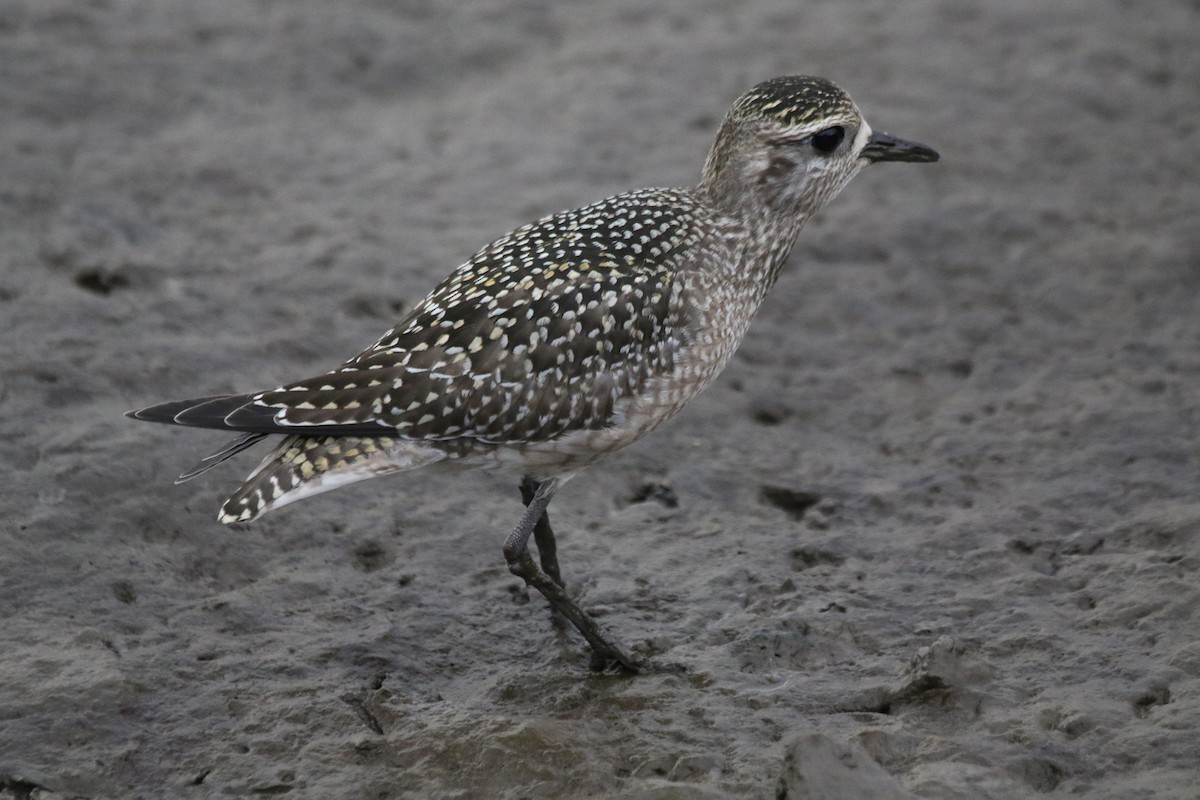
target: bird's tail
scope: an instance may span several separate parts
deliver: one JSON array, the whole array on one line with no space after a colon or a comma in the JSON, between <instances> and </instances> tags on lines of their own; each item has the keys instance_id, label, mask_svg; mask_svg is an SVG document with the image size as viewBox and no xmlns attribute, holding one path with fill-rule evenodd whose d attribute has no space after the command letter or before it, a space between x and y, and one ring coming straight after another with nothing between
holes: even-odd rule
<instances>
[{"instance_id":1,"label":"bird's tail","mask_svg":"<svg viewBox=\"0 0 1200 800\"><path fill-rule=\"evenodd\" d=\"M272 452L223 505L217 519L226 524L252 520L271 509L357 481L428 465L445 458L445 453L424 443L392 437L338 436L289 436Z\"/></svg>"}]
</instances>

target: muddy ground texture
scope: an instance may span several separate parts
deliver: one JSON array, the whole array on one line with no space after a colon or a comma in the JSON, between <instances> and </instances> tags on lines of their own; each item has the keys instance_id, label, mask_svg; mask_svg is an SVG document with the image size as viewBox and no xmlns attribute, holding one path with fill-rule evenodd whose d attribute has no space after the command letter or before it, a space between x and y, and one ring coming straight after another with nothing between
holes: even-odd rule
<instances>
[{"instance_id":1,"label":"muddy ground texture","mask_svg":"<svg viewBox=\"0 0 1200 800\"><path fill-rule=\"evenodd\" d=\"M1200 11L1186 3L745 2L488 3L12 1L0 13L0 797L695 798L1197 798L1200 789L1200 143ZM256 456L177 488L170 481L226 437L131 422L122 411L159 400L269 387L332 367L374 339L475 248L527 220L637 186L693 184L727 103L757 80L797 71L829 76L851 92L874 127L935 145L942 163L869 168L810 226L727 374L674 423L566 486L552 506L565 576L584 606L636 651L687 669L635 678L588 674L586 652L505 569L499 545L520 512L516 476L413 473L357 486L283 509L248 527L221 527L214 515Z\"/></svg>"}]
</instances>

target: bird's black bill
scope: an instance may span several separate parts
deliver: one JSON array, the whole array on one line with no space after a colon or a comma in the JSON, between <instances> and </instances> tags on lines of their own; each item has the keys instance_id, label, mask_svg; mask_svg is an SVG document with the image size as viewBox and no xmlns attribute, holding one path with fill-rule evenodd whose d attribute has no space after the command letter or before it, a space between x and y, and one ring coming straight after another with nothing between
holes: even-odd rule
<instances>
[{"instance_id":1,"label":"bird's black bill","mask_svg":"<svg viewBox=\"0 0 1200 800\"><path fill-rule=\"evenodd\" d=\"M873 132L867 144L861 152L861 156L872 162L891 161L928 163L939 161L939 154L931 148L922 144L898 138L885 133Z\"/></svg>"}]
</instances>

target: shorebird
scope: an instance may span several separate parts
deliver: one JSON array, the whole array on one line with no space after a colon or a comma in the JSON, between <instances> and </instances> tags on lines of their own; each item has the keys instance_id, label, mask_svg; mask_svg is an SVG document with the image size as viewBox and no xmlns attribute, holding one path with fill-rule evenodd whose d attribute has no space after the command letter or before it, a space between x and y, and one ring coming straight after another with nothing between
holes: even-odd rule
<instances>
[{"instance_id":1,"label":"shorebird","mask_svg":"<svg viewBox=\"0 0 1200 800\"><path fill-rule=\"evenodd\" d=\"M872 131L849 96L827 79L787 75L760 83L737 99L725 117L695 188L637 190L543 218L489 243L454 271L381 339L334 370L271 390L169 402L129 412L134 419L239 432L241 436L178 480L187 480L273 435L282 439L219 511L221 523L247 522L272 509L349 483L442 462L503 469L519 476L525 511L502 547L509 570L545 596L551 607L574 625L592 647L592 668L638 670L643 664L595 623L564 590L547 508L556 491L580 470L646 435L676 414L721 373L776 279L803 224L841 190L864 165L881 161L933 162L939 155L927 146ZM539 553L540 569L527 550L532 535Z\"/></svg>"}]
</instances>

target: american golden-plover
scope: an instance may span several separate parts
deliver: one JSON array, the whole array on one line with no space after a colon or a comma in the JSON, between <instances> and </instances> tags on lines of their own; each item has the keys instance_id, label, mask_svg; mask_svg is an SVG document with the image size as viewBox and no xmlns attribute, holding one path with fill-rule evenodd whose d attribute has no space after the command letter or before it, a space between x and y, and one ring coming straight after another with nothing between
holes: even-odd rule
<instances>
[{"instance_id":1,"label":"american golden-plover","mask_svg":"<svg viewBox=\"0 0 1200 800\"><path fill-rule=\"evenodd\" d=\"M926 146L872 131L846 93L822 78L789 76L762 82L736 100L721 126L696 188L636 190L533 222L487 245L453 272L378 342L330 372L267 391L168 402L128 413L135 419L240 432L241 436L179 480L191 478L273 434L284 437L219 512L222 523L246 522L273 508L352 482L442 462L507 469L518 475L526 510L502 547L509 569L541 593L589 641L593 667L638 670L639 662L600 628L563 589L547 507L556 491L576 472L644 436L680 411L722 371L783 266L801 227L866 164L882 161L933 162L939 155ZM531 534L537 545L541 569L526 549Z\"/></svg>"}]
</instances>

